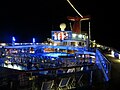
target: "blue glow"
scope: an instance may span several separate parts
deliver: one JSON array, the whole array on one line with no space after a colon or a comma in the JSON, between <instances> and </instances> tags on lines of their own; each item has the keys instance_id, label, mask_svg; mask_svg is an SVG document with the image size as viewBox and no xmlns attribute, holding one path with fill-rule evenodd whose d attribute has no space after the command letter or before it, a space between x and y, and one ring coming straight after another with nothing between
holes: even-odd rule
<instances>
[{"instance_id":1,"label":"blue glow","mask_svg":"<svg viewBox=\"0 0 120 90\"><path fill-rule=\"evenodd\" d=\"M35 38L33 38L33 43L35 43Z\"/></svg>"},{"instance_id":2,"label":"blue glow","mask_svg":"<svg viewBox=\"0 0 120 90\"><path fill-rule=\"evenodd\" d=\"M109 70L107 69L111 68L106 66L110 63L106 61L108 60L102 55L102 54L98 49L96 52L96 59L98 63L96 63L101 70L103 68L104 71L103 71L105 78L106 81L109 81Z\"/></svg>"},{"instance_id":3,"label":"blue glow","mask_svg":"<svg viewBox=\"0 0 120 90\"><path fill-rule=\"evenodd\" d=\"M45 56L56 57L60 56L64 56L68 54L65 53L49 53L45 54Z\"/></svg>"},{"instance_id":4,"label":"blue glow","mask_svg":"<svg viewBox=\"0 0 120 90\"><path fill-rule=\"evenodd\" d=\"M16 42L14 41L16 41L15 37L12 37L12 41Z\"/></svg>"}]
</instances>

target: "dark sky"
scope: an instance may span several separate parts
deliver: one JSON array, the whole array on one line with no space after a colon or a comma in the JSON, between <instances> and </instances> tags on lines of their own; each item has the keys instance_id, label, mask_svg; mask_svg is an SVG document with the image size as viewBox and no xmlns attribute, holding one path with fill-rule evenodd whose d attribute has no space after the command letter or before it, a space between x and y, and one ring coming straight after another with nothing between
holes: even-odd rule
<instances>
[{"instance_id":1,"label":"dark sky","mask_svg":"<svg viewBox=\"0 0 120 90\"><path fill-rule=\"evenodd\" d=\"M47 37L51 37L51 31L54 30L59 30L59 24L64 22L67 26L66 29L69 29L69 22L71 22L67 20L67 16L79 16L68 3L66 0L39 0L38 2L33 0L32 1L26 2L25 1L9 2L8 4L4 3L3 4L0 9L0 42L11 42L11 37L14 36L15 36L17 41L15 42L32 42L32 38L35 37L37 42L41 42L45 41ZM95 0L71 0L72 3L76 8L83 16L88 15L92 16L91 17L91 36L94 41L95 38L96 42L110 46L117 48L120 46L120 42L116 40L119 40L118 35L119 37L119 25L115 22L114 18L117 18L118 9L115 3L109 1L109 2L110 3L101 1ZM87 29L88 23L89 22L85 21L81 24L85 31ZM114 5L114 9L113 7Z\"/></svg>"}]
</instances>

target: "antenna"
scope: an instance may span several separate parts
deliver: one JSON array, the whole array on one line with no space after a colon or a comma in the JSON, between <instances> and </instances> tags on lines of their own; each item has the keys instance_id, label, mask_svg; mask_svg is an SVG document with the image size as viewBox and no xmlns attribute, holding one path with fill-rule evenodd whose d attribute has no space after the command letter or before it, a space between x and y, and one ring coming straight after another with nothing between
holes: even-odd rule
<instances>
[{"instance_id":1,"label":"antenna","mask_svg":"<svg viewBox=\"0 0 120 90\"><path fill-rule=\"evenodd\" d=\"M71 7L78 13L76 14L80 15L81 18L83 18L83 17L73 5L69 0L66 1L71 5Z\"/></svg>"},{"instance_id":2,"label":"antenna","mask_svg":"<svg viewBox=\"0 0 120 90\"><path fill-rule=\"evenodd\" d=\"M73 30L72 27L71 22L70 25L70 29Z\"/></svg>"}]
</instances>

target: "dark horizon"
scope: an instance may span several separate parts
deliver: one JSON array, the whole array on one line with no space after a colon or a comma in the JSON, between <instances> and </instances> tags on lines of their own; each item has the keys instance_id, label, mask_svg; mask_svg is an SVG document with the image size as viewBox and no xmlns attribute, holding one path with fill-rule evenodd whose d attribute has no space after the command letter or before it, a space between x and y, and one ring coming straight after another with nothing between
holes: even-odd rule
<instances>
[{"instance_id":1,"label":"dark horizon","mask_svg":"<svg viewBox=\"0 0 120 90\"><path fill-rule=\"evenodd\" d=\"M0 42L11 42L12 35L16 37L16 42L32 42L32 37L36 38L36 42L42 42L46 40L51 37L51 31L54 30L60 30L59 25L61 23L65 23L67 24L67 28L65 29L70 29L69 26L69 22L71 22L67 20L67 16L79 16L67 2L66 0L58 0L60 1L52 0L53 1L47 0L42 0L38 2L17 2L17 4L13 4L11 1L9 5L4 5L4 7L0 8L1 13L0 16ZM111 5L115 3L109 4L107 2L107 7L105 3L97 1L89 1L71 0L71 1L76 8L83 16L88 15L92 16L91 17L91 37L93 41L95 39L97 43L98 43L112 47L119 49L119 45L120 46L118 35L119 36L117 25L115 22L116 21L112 19L110 19L116 15L113 14L116 12L112 9ZM87 20L84 25L83 23L83 30L87 30L89 28L85 28L88 24ZM116 7L113 8L116 9Z\"/></svg>"}]
</instances>

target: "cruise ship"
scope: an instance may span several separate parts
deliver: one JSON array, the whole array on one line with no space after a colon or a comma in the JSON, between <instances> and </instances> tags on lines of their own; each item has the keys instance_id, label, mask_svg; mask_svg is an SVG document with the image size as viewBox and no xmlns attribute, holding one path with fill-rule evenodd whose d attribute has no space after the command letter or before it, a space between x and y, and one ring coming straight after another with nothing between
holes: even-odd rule
<instances>
[{"instance_id":1,"label":"cruise ship","mask_svg":"<svg viewBox=\"0 0 120 90\"><path fill-rule=\"evenodd\" d=\"M24 89L26 90L30 89L35 90L66 90L71 89L71 90L75 89L86 88L91 88L97 83L109 81L110 77L110 64L104 56L99 49L95 48L98 46L97 45L94 40L93 42L91 39L90 32L90 26L89 29L89 33L83 32L82 31L80 27L80 22L83 20L90 20L90 16L85 16L84 18L76 17L70 17L70 16L66 18L74 22L72 26L71 25L71 30L66 30L66 24L61 22L60 26L60 30L57 30L51 31L51 38L47 38L47 41L44 43L36 43L34 37L32 43L16 43L15 38L14 36L12 39L12 43L1 43L0 54L0 64L1 72L0 80L4 83L0 83L0 89L2 88L6 88L6 87L10 89L20 90ZM15 82L19 82L20 83L15 83ZM101 78L98 77L101 76Z\"/></svg>"}]
</instances>

